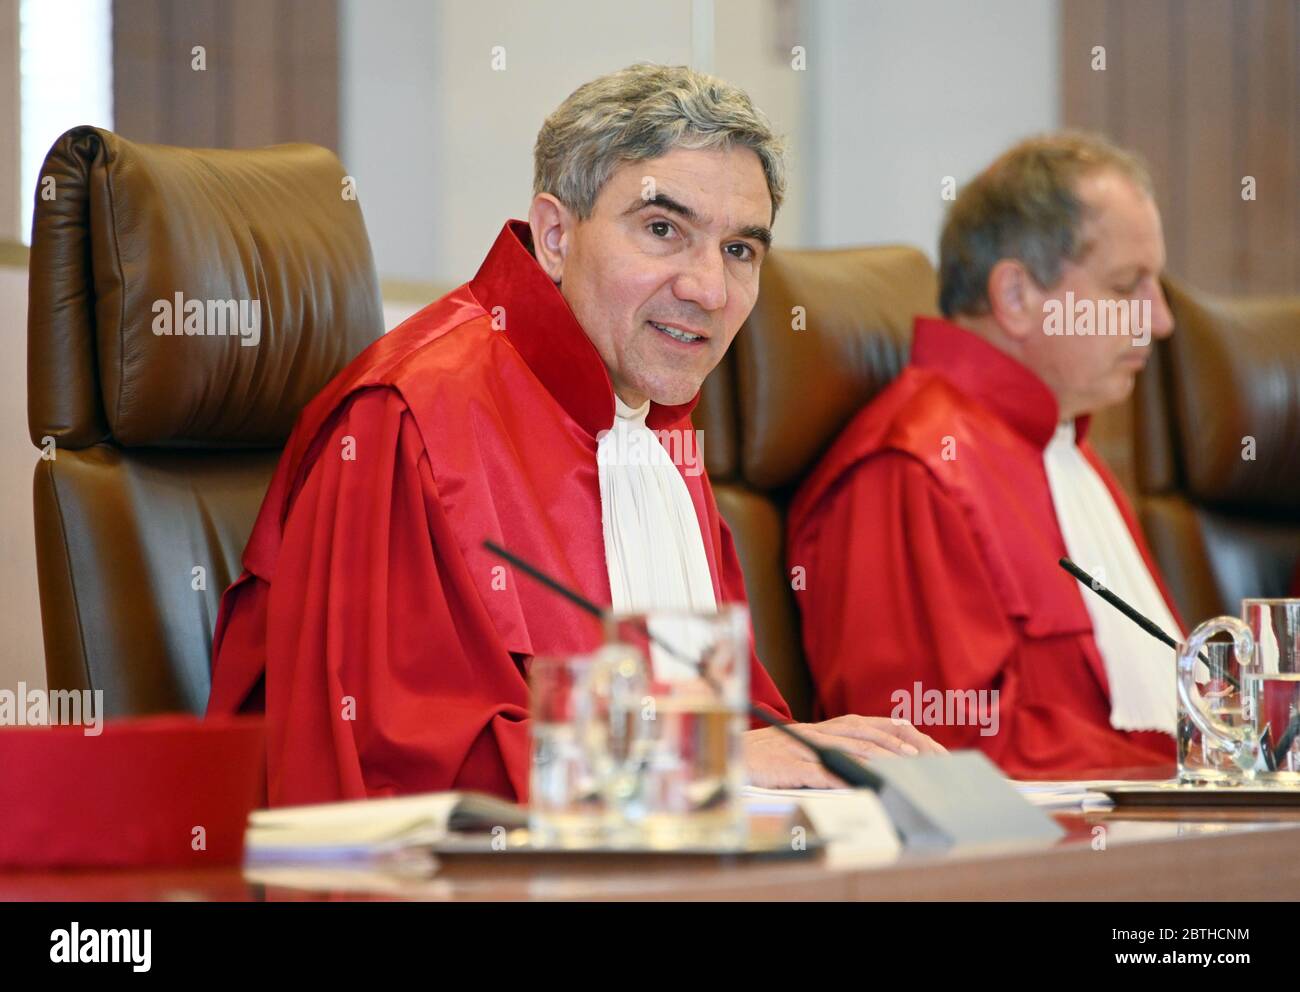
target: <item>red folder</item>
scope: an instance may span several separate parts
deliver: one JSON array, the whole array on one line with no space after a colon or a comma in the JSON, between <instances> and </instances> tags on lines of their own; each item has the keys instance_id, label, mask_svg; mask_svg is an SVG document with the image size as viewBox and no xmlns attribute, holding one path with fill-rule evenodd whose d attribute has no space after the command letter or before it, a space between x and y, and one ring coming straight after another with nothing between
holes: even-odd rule
<instances>
[{"instance_id":1,"label":"red folder","mask_svg":"<svg viewBox=\"0 0 1300 992\"><path fill-rule=\"evenodd\" d=\"M264 767L262 717L199 718L170 715L103 722L99 736L86 735L84 726L0 728L0 866L47 867L102 866L127 867L166 866L211 867L240 863L246 822L261 793Z\"/></svg>"}]
</instances>

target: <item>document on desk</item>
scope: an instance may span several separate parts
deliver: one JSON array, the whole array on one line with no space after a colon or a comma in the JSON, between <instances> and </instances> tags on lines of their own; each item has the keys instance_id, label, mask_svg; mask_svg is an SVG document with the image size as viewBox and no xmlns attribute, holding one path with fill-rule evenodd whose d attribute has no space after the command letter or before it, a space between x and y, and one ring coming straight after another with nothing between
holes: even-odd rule
<instances>
[{"instance_id":1,"label":"document on desk","mask_svg":"<svg viewBox=\"0 0 1300 992\"><path fill-rule=\"evenodd\" d=\"M1014 781L1010 782L1030 804L1040 808L1059 811L1085 811L1109 809L1115 804L1099 788L1120 783L1111 780L1081 781Z\"/></svg>"},{"instance_id":2,"label":"document on desk","mask_svg":"<svg viewBox=\"0 0 1300 992\"><path fill-rule=\"evenodd\" d=\"M860 846L864 845L883 850L899 848L897 836L883 808L874 795L866 790L842 789L766 789L750 786L744 792L751 803L763 798L771 800L786 798L799 801L818 832L832 842L837 835ZM1109 780L1087 781L1025 781L1007 780L1030 805L1051 811L1089 811L1110 809L1115 803L1100 788L1120 783ZM847 801L851 797L866 797L870 802L854 803Z\"/></svg>"},{"instance_id":3,"label":"document on desk","mask_svg":"<svg viewBox=\"0 0 1300 992\"><path fill-rule=\"evenodd\" d=\"M307 862L359 860L390 857L412 849L433 846L453 832L491 829L498 826L508 830L527 824L525 808L486 795L464 792L448 792L259 810L252 812L246 835L245 862Z\"/></svg>"},{"instance_id":4,"label":"document on desk","mask_svg":"<svg viewBox=\"0 0 1300 992\"><path fill-rule=\"evenodd\" d=\"M781 807L796 803L800 806L820 838L826 843L828 862L838 866L886 863L893 860L902 849L902 843L882 804L873 792L855 789L769 789L747 785L743 793L747 807L752 811L779 812Z\"/></svg>"}]
</instances>

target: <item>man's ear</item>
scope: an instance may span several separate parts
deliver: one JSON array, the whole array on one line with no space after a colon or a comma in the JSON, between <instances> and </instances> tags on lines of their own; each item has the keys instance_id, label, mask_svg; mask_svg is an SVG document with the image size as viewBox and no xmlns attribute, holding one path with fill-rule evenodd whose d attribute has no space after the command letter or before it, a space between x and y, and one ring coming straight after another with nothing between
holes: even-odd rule
<instances>
[{"instance_id":1,"label":"man's ear","mask_svg":"<svg viewBox=\"0 0 1300 992\"><path fill-rule=\"evenodd\" d=\"M535 257L548 276L558 285L562 280L565 259L577 219L553 194L539 193L534 196L529 211L529 224L532 236Z\"/></svg>"},{"instance_id":2,"label":"man's ear","mask_svg":"<svg viewBox=\"0 0 1300 992\"><path fill-rule=\"evenodd\" d=\"M1023 263L1015 259L1002 259L993 266L988 279L987 290L991 315L998 326L1011 337L1017 340L1025 340L1032 334L1042 329L1041 292Z\"/></svg>"}]
</instances>

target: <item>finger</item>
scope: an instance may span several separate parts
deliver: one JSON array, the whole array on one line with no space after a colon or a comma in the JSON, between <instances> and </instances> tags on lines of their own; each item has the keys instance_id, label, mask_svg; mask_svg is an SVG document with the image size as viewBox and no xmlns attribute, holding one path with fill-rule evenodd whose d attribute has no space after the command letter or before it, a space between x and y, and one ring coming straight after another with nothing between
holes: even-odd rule
<instances>
[{"instance_id":1,"label":"finger","mask_svg":"<svg viewBox=\"0 0 1300 992\"><path fill-rule=\"evenodd\" d=\"M792 773L797 776L798 787L803 788L828 789L840 789L849 786L846 782L824 768L814 757L811 761L802 761L798 763L801 767Z\"/></svg>"},{"instance_id":2,"label":"finger","mask_svg":"<svg viewBox=\"0 0 1300 992\"><path fill-rule=\"evenodd\" d=\"M816 725L819 731L837 740L834 746L847 747L846 741L869 742L884 747L898 754L912 756L920 753L920 748L894 733L882 726L868 721L868 718L857 718L857 722L847 722L832 726L831 722Z\"/></svg>"},{"instance_id":3,"label":"finger","mask_svg":"<svg viewBox=\"0 0 1300 992\"><path fill-rule=\"evenodd\" d=\"M818 765L813 765L811 771L807 775L805 783L802 787L816 789L842 789L847 787L847 783L823 769Z\"/></svg>"},{"instance_id":4,"label":"finger","mask_svg":"<svg viewBox=\"0 0 1300 992\"><path fill-rule=\"evenodd\" d=\"M771 788L805 788L824 789L845 787L845 783L822 768L816 757L806 748L792 749L783 744L774 746L752 770L750 779L755 783Z\"/></svg>"},{"instance_id":5,"label":"finger","mask_svg":"<svg viewBox=\"0 0 1300 992\"><path fill-rule=\"evenodd\" d=\"M923 754L930 753L934 754L947 753L947 749L937 741L917 728L907 720L891 720L891 729L900 738L914 745Z\"/></svg>"},{"instance_id":6,"label":"finger","mask_svg":"<svg viewBox=\"0 0 1300 992\"><path fill-rule=\"evenodd\" d=\"M870 741L855 737L839 737L813 732L806 735L820 746L833 748L859 760L869 761L874 758L899 756L900 752L892 749L877 741ZM811 760L817 761L816 756L810 754Z\"/></svg>"}]
</instances>

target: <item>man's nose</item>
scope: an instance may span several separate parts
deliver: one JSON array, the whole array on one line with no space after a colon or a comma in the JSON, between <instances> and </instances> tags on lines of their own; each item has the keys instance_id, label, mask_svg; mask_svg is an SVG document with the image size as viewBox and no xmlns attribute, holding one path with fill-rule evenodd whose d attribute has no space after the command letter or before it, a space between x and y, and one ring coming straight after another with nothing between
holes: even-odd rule
<instances>
[{"instance_id":1,"label":"man's nose","mask_svg":"<svg viewBox=\"0 0 1300 992\"><path fill-rule=\"evenodd\" d=\"M1154 337L1161 339L1168 338L1174 331L1174 319L1166 298L1163 286L1157 282L1152 305L1152 332Z\"/></svg>"},{"instance_id":2,"label":"man's nose","mask_svg":"<svg viewBox=\"0 0 1300 992\"><path fill-rule=\"evenodd\" d=\"M722 310L727 301L726 271L721 251L715 246L703 246L691 255L688 268L680 274L674 285L674 294L678 299L694 303L705 311L714 312Z\"/></svg>"}]
</instances>

